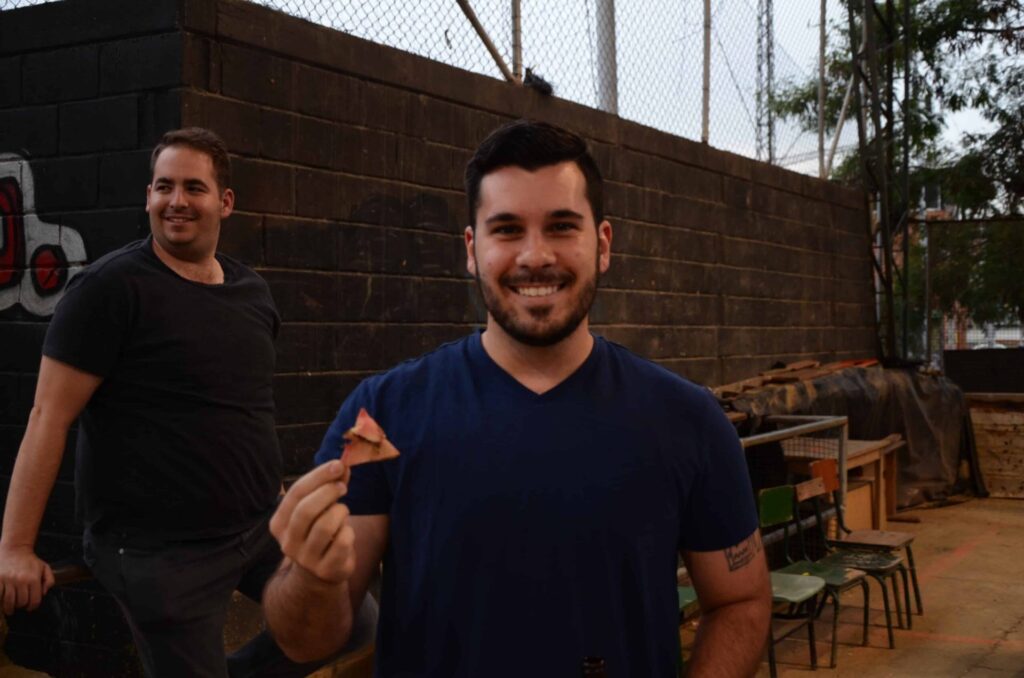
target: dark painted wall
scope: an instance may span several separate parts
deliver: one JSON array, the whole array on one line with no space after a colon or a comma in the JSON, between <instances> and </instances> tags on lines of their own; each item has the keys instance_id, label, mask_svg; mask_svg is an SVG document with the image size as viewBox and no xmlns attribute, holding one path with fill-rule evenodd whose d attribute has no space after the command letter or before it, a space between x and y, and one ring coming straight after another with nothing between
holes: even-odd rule
<instances>
[{"instance_id":1,"label":"dark painted wall","mask_svg":"<svg viewBox=\"0 0 1024 678\"><path fill-rule=\"evenodd\" d=\"M593 315L598 331L701 383L719 384L752 375L779 360L871 357L875 349L866 213L862 194L680 139L606 114L334 32L245 2L189 0L80 0L0 13L0 155L0 204L5 232L0 258L0 475L6 484L31 404L45 322L69 275L79 266L145 233L144 197L149 149L163 130L185 124L209 125L223 135L234 153L237 212L226 224L221 248L255 267L269 282L284 319L278 350L279 431L290 473L303 469L338 405L360 378L471 330L484 317L464 268L462 170L470 152L486 133L505 120L528 115L571 127L588 137L608 181L606 210L615 228L612 265ZM110 600L87 585L53 594L40 614L14 616L7 649L17 660L57 673L106 675L125 658L129 640ZM46 516L39 548L52 559L76 555L79 530L72 519L71 459L68 454Z\"/></svg>"}]
</instances>

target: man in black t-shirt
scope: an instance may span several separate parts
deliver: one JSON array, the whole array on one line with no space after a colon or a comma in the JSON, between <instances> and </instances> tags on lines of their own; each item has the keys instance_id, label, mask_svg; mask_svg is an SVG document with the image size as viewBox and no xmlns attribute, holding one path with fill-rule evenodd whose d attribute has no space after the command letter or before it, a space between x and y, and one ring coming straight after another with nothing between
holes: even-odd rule
<instances>
[{"instance_id":1,"label":"man in black t-shirt","mask_svg":"<svg viewBox=\"0 0 1024 678\"><path fill-rule=\"evenodd\" d=\"M33 407L11 481L0 539L0 582L4 612L36 608L54 580L50 567L33 552L44 508L59 469L69 427L79 417L76 480L78 512L85 525L84 552L87 565L125 610L146 673L151 676L214 676L301 673L308 667L282 666L283 656L264 635L227 663L223 654L222 631L230 596L236 588L257 601L282 556L266 525L281 488L281 457L274 426L272 382L279 317L265 281L244 265L216 251L222 219L231 214L234 204L227 151L219 137L205 129L191 128L167 133L154 150L146 204L152 235L99 258L72 280L48 328Z\"/></svg>"}]
</instances>

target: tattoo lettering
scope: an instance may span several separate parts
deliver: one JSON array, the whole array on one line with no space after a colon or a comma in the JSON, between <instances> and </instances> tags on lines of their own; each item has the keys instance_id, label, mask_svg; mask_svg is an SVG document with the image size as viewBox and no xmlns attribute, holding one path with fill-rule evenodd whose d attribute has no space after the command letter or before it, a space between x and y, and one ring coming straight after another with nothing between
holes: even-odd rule
<instances>
[{"instance_id":1,"label":"tattoo lettering","mask_svg":"<svg viewBox=\"0 0 1024 678\"><path fill-rule=\"evenodd\" d=\"M752 562L756 555L761 549L761 544L758 532L755 531L751 536L734 546L726 548L724 551L730 572L734 571L743 567Z\"/></svg>"}]
</instances>

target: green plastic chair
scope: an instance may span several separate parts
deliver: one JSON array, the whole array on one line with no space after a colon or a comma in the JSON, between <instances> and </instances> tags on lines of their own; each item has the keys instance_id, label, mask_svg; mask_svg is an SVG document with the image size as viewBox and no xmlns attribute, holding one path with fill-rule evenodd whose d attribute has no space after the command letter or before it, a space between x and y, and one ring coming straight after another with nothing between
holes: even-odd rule
<instances>
[{"instance_id":1,"label":"green plastic chair","mask_svg":"<svg viewBox=\"0 0 1024 678\"><path fill-rule=\"evenodd\" d=\"M841 607L841 593L856 586L861 588L863 599L863 646L868 644L868 633L870 602L870 591L864 571L846 566L811 560L808 554L806 533L802 525L800 506L806 502L812 502L819 529L821 553L829 553L825 538L825 526L822 521L819 500L828 493L821 478L815 478L794 486L795 513L800 559L793 559L787 532L783 536L783 547L786 558L790 564L776 571L783 573L818 576L826 581L825 594L822 598L816 616L820 615L827 600L831 598L834 610L830 661L830 667L835 669L837 662L837 649L838 623Z\"/></svg>"},{"instance_id":2,"label":"green plastic chair","mask_svg":"<svg viewBox=\"0 0 1024 678\"><path fill-rule=\"evenodd\" d=\"M819 562L860 569L877 582L882 594L890 650L895 647L895 642L890 607L887 581L891 580L898 627L904 627L900 594L896 574L901 575L907 614L906 628L912 628L908 575L908 570L899 554L889 550L875 549L834 548L831 553ZM841 531L846 529L839 494L838 466L834 460L821 460L811 465L811 473L816 478L821 478L826 488L833 496L833 503L836 508L836 517Z\"/></svg>"},{"instance_id":3,"label":"green plastic chair","mask_svg":"<svg viewBox=\"0 0 1024 678\"><path fill-rule=\"evenodd\" d=\"M699 605L696 592L694 588L689 586L677 586L679 612L680 616L679 621L682 623L696 615L699 611Z\"/></svg>"},{"instance_id":4,"label":"green plastic chair","mask_svg":"<svg viewBox=\"0 0 1024 678\"><path fill-rule=\"evenodd\" d=\"M803 628L807 627L811 668L817 669L817 655L814 630L818 594L825 590L826 582L822 577L809 574L794 574L774 570L770 575L771 579L773 603L787 605L787 612L773 612L773 624L769 630L768 645L770 675L777 678L777 670L775 654L775 644ZM784 535L788 530L788 525L794 518L793 510L795 498L794 488L791 484L761 490L758 495L759 519L761 530L778 525L784 525ZM774 621L782 621L777 626Z\"/></svg>"},{"instance_id":5,"label":"green plastic chair","mask_svg":"<svg viewBox=\"0 0 1024 678\"><path fill-rule=\"evenodd\" d=\"M916 535L909 532L870 529L854 530L848 529L841 514L838 517L839 532L838 539L828 541L831 547L844 551L878 551L892 553L904 552L911 581L918 615L923 615L923 603L913 554L912 545ZM835 460L820 460L811 464L811 474L824 479L828 490L835 494L838 490L838 478ZM912 625L908 603L908 629ZM830 484L829 478L834 479Z\"/></svg>"}]
</instances>

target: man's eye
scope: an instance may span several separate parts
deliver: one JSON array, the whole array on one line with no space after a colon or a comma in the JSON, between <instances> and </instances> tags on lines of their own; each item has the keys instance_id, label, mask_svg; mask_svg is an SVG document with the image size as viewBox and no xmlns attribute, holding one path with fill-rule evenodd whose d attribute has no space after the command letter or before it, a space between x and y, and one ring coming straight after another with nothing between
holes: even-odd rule
<instances>
[{"instance_id":1,"label":"man's eye","mask_svg":"<svg viewBox=\"0 0 1024 678\"><path fill-rule=\"evenodd\" d=\"M576 230L577 226L574 222L558 222L551 225L551 229L557 232L564 232Z\"/></svg>"},{"instance_id":2,"label":"man's eye","mask_svg":"<svg viewBox=\"0 0 1024 678\"><path fill-rule=\"evenodd\" d=\"M495 235L502 235L506 236L518 234L520 228L514 225L501 225L493 228L491 232Z\"/></svg>"}]
</instances>

